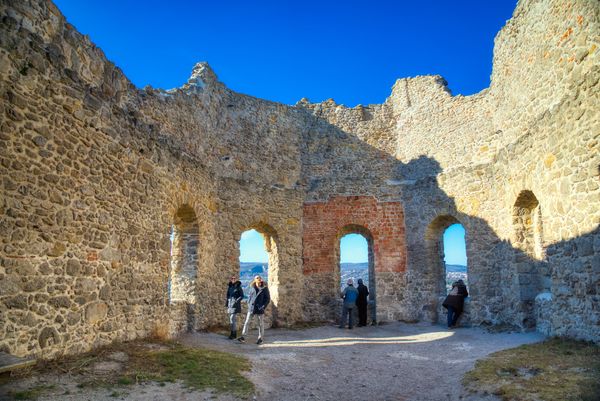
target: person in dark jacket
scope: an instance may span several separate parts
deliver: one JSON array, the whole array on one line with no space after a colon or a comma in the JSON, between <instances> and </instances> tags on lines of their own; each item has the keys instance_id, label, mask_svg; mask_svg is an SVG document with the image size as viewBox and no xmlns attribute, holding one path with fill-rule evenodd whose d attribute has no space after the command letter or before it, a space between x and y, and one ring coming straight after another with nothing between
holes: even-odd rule
<instances>
[{"instance_id":1,"label":"person in dark jacket","mask_svg":"<svg viewBox=\"0 0 600 401\"><path fill-rule=\"evenodd\" d=\"M445 300L444 299L443 305L447 310L447 320L448 328L455 327L458 319L460 315L463 311L464 303L464 299L468 296L468 292L465 284L462 280L458 280L452 284L452 288Z\"/></svg>"},{"instance_id":2,"label":"person in dark jacket","mask_svg":"<svg viewBox=\"0 0 600 401\"><path fill-rule=\"evenodd\" d=\"M248 332L249 326L253 317L256 316L258 319L258 337L257 344L259 345L263 343L264 333L264 314L267 307L270 302L270 294L267 286L260 276L256 276L248 290L248 312L241 336L238 340L243 343Z\"/></svg>"},{"instance_id":3,"label":"person in dark jacket","mask_svg":"<svg viewBox=\"0 0 600 401\"><path fill-rule=\"evenodd\" d=\"M226 302L227 312L229 316L230 328L230 332L229 339L235 339L237 336L237 317L241 312L241 302L244 297L243 290L241 286L241 281L235 279L237 278L233 276L229 280L226 298Z\"/></svg>"},{"instance_id":4,"label":"person in dark jacket","mask_svg":"<svg viewBox=\"0 0 600 401\"><path fill-rule=\"evenodd\" d=\"M356 304L358 313L358 327L363 327L367 325L367 312L368 298L369 292L367 286L364 285L362 279L358 279L358 285L357 289L358 291L358 296L356 300Z\"/></svg>"}]
</instances>

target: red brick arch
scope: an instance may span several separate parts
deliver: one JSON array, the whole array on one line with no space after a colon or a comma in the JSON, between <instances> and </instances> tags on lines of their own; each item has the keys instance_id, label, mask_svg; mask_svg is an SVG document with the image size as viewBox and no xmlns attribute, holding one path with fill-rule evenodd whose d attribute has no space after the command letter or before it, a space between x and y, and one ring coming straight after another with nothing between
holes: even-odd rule
<instances>
[{"instance_id":1,"label":"red brick arch","mask_svg":"<svg viewBox=\"0 0 600 401\"><path fill-rule=\"evenodd\" d=\"M339 196L330 199L326 202L305 203L304 207L303 230L303 274L308 275L315 273L335 272L337 263L334 244L339 240L340 234L345 227L358 226L364 227L372 236L375 265L375 272L404 272L406 268L406 252L403 208L400 202L378 202L373 196Z\"/></svg>"}]
</instances>

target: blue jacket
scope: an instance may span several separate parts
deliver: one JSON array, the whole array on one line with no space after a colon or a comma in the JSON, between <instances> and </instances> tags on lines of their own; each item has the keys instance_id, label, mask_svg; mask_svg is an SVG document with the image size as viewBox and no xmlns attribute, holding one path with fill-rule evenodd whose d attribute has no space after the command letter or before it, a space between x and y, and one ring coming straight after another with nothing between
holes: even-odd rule
<instances>
[{"instance_id":1,"label":"blue jacket","mask_svg":"<svg viewBox=\"0 0 600 401\"><path fill-rule=\"evenodd\" d=\"M352 285L348 285L344 290L341 295L341 296L344 300L344 305L347 306L355 306L356 301L358 296L358 290Z\"/></svg>"}]
</instances>

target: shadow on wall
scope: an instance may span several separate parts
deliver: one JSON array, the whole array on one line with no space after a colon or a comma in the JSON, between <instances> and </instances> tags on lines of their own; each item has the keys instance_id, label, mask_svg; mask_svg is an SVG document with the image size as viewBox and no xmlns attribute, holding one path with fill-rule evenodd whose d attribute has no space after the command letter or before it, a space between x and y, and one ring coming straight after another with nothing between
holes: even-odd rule
<instances>
[{"instance_id":1,"label":"shadow on wall","mask_svg":"<svg viewBox=\"0 0 600 401\"><path fill-rule=\"evenodd\" d=\"M369 145L353 134L345 132L316 116L317 120L306 134L303 152L303 177L308 190L307 203L327 202L334 196L374 196L380 202L400 201L404 214L406 257L406 269L393 275L381 275L387 270L386 259L374 260L378 309L389 310L387 316L378 316L378 320L441 321L441 301L445 296L442 234L453 223L462 223L467 233L466 242L468 265L470 301L462 324L508 324L523 329L536 329L546 334L566 335L586 339L600 340L600 236L598 228L582 236L552 244L545 244L543 237L543 199L537 199L532 191L525 187L513 201L513 213L503 217L511 221L511 240L500 239L488 222L480 217L460 211L455 199L438 186L438 175L443 171L437 160L423 155L404 164L382 150ZM304 306L309 315L324 305L334 305L335 291L326 291L314 281L329 280L333 289L336 281L334 276L336 259L331 256L328 274L317 274L317 269L305 268L309 296ZM360 221L338 221L337 233L349 224L362 225ZM373 246L376 250L384 239L373 233ZM335 242L331 242L331 254L335 255ZM330 316L336 316L340 311L332 310Z\"/></svg>"}]
</instances>

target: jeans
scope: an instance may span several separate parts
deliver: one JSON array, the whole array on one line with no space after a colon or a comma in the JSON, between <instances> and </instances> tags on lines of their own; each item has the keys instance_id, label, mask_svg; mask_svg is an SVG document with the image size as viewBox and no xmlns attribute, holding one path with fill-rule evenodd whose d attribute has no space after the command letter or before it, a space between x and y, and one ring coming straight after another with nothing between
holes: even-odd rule
<instances>
[{"instance_id":1,"label":"jeans","mask_svg":"<svg viewBox=\"0 0 600 401\"><path fill-rule=\"evenodd\" d=\"M256 316L258 319L258 337L259 339L263 338L264 332L264 314L254 314L248 311L247 315L243 328L242 332L242 336L246 336L247 335L250 324L252 317Z\"/></svg>"},{"instance_id":2,"label":"jeans","mask_svg":"<svg viewBox=\"0 0 600 401\"><path fill-rule=\"evenodd\" d=\"M235 314L229 314L230 330L235 332L236 330L237 332L237 313L233 313Z\"/></svg>"},{"instance_id":3,"label":"jeans","mask_svg":"<svg viewBox=\"0 0 600 401\"><path fill-rule=\"evenodd\" d=\"M354 305L348 305L344 304L342 310L342 315L340 321L340 328L344 328L346 320L346 315L348 315L348 325L350 329L353 327L353 311Z\"/></svg>"},{"instance_id":4,"label":"jeans","mask_svg":"<svg viewBox=\"0 0 600 401\"><path fill-rule=\"evenodd\" d=\"M458 319L460 314L454 307L448 305L447 310L447 321L448 327L451 327L456 325Z\"/></svg>"}]
</instances>

